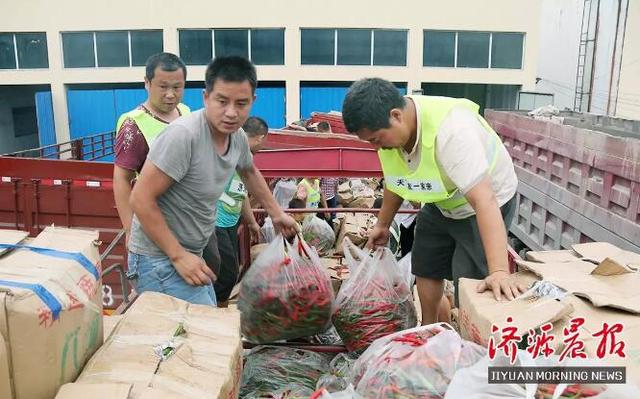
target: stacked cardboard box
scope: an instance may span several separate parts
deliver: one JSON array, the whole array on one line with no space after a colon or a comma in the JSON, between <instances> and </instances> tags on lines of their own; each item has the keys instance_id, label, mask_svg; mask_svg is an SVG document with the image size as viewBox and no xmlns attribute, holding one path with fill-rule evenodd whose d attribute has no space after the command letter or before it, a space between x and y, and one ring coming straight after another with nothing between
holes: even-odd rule
<instances>
[{"instance_id":1,"label":"stacked cardboard box","mask_svg":"<svg viewBox=\"0 0 640 399\"><path fill-rule=\"evenodd\" d=\"M527 286L538 280L547 281L566 291L567 295L559 300L544 296L510 301L496 302L490 292L479 294L475 291L478 280L460 279L460 327L462 336L483 345L488 342L493 324L504 328L508 316L513 318L511 325L517 327L520 335L528 333L530 329L534 331L547 322L553 323L554 327L551 333L555 338L551 344L558 355L564 347L564 330L573 318L585 318L580 330L580 339L584 342L586 355L590 358L595 358L600 340L592 336L606 323L610 326L616 323L623 323L624 329L616 338L617 342L624 341L626 358L608 354L603 361L616 365L627 366L627 380L640 385L640 293L637 289L640 285L640 255L619 249L608 243L575 244L570 251L528 252L527 261L517 262L522 272L516 273L516 279Z\"/></svg>"},{"instance_id":2,"label":"stacked cardboard box","mask_svg":"<svg viewBox=\"0 0 640 399\"><path fill-rule=\"evenodd\" d=\"M4 247L5 253L0 259L0 397L18 399L51 399L61 385L75 379L86 361L102 343L102 294L100 278L97 232L48 227L29 243L29 248ZM16 245L26 237L26 233L0 231L0 244Z\"/></svg>"},{"instance_id":3,"label":"stacked cardboard box","mask_svg":"<svg viewBox=\"0 0 640 399\"><path fill-rule=\"evenodd\" d=\"M222 309L201 305L194 305L170 296L146 291L134 303L117 325L100 350L92 357L76 382L62 387L56 399L86 398L87 388L100 384L103 397L115 398L237 398L242 366L242 347L240 339L240 319L238 310L234 307Z\"/></svg>"}]
</instances>

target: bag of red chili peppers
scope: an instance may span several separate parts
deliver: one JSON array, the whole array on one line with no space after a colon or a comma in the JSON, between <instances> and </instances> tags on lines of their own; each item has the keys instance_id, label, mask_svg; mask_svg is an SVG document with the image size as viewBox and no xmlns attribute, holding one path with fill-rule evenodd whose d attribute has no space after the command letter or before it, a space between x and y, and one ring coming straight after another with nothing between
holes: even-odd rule
<instances>
[{"instance_id":1,"label":"bag of red chili peppers","mask_svg":"<svg viewBox=\"0 0 640 399\"><path fill-rule=\"evenodd\" d=\"M241 282L238 304L241 315L241 331L245 338L251 342L261 344L313 335L325 331L329 326L334 295L330 279L314 249L308 246L301 237L297 237L291 245L279 234L258 257L249 269Z\"/></svg>"},{"instance_id":2,"label":"bag of red chili peppers","mask_svg":"<svg viewBox=\"0 0 640 399\"><path fill-rule=\"evenodd\" d=\"M390 334L416 326L417 322L416 312L410 288L402 271L398 266L394 256L388 248L380 248L371 254L353 245L349 239L345 238L343 245L345 252L345 257L350 269L350 277L342 285L336 299L336 303L332 316L333 323L344 344L350 352L356 352L363 351L375 340Z\"/></svg>"},{"instance_id":3,"label":"bag of red chili peppers","mask_svg":"<svg viewBox=\"0 0 640 399\"><path fill-rule=\"evenodd\" d=\"M486 355L486 349L472 342L463 340L448 324L440 323L415 328L399 332L377 340L365 351L355 363L352 370L352 381L358 394L365 398L411 398L432 399L444 397L450 382L457 370L473 365Z\"/></svg>"}]
</instances>

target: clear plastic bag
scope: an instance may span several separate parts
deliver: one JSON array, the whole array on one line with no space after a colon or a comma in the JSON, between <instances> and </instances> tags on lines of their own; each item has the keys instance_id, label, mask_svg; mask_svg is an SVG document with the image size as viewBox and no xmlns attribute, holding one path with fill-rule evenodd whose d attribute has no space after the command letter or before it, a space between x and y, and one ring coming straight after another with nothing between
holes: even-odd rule
<instances>
[{"instance_id":1,"label":"clear plastic bag","mask_svg":"<svg viewBox=\"0 0 640 399\"><path fill-rule=\"evenodd\" d=\"M410 289L412 289L415 282L415 277L412 273L411 258L412 256L410 251L402 258L398 261L398 265L400 269L404 275Z\"/></svg>"},{"instance_id":2,"label":"clear plastic bag","mask_svg":"<svg viewBox=\"0 0 640 399\"><path fill-rule=\"evenodd\" d=\"M303 222L301 231L304 239L310 246L314 247L321 256L328 254L333 249L336 239L336 235L331 226L325 221L311 214L311 217L307 217Z\"/></svg>"},{"instance_id":3,"label":"clear plastic bag","mask_svg":"<svg viewBox=\"0 0 640 399\"><path fill-rule=\"evenodd\" d=\"M352 385L348 385L346 389L341 391L331 392L325 389L319 389L312 395L310 399L363 399L354 389Z\"/></svg>"},{"instance_id":4,"label":"clear plastic bag","mask_svg":"<svg viewBox=\"0 0 640 399\"><path fill-rule=\"evenodd\" d=\"M240 398L294 398L298 395L304 394L307 399L315 389L316 383L322 374L326 373L329 367L329 358L325 355L310 351L288 347L260 346L253 349L247 354L243 370Z\"/></svg>"},{"instance_id":5,"label":"clear plastic bag","mask_svg":"<svg viewBox=\"0 0 640 399\"><path fill-rule=\"evenodd\" d=\"M241 315L241 331L248 341L260 344L309 336L326 331L329 327L334 295L329 275L325 271L315 250L298 237L291 246L280 235L261 253L249 269L241 282L238 305Z\"/></svg>"},{"instance_id":6,"label":"clear plastic bag","mask_svg":"<svg viewBox=\"0 0 640 399\"><path fill-rule=\"evenodd\" d=\"M356 392L366 398L443 398L451 380L458 369L472 366L486 355L486 349L472 342L463 340L448 324L440 323L415 328L393 334L377 340L363 353L353 366L352 379Z\"/></svg>"},{"instance_id":7,"label":"clear plastic bag","mask_svg":"<svg viewBox=\"0 0 640 399\"><path fill-rule=\"evenodd\" d=\"M347 354L341 353L333 358L330 363L328 373L322 375L317 382L316 389L325 389L329 392L336 392L345 390L350 384L350 378L351 370L356 359Z\"/></svg>"},{"instance_id":8,"label":"clear plastic bag","mask_svg":"<svg viewBox=\"0 0 640 399\"><path fill-rule=\"evenodd\" d=\"M277 182L274 188L273 193L274 198L281 208L285 209L289 207L289 203L296 193L297 189L297 185L294 179L282 179Z\"/></svg>"},{"instance_id":9,"label":"clear plastic bag","mask_svg":"<svg viewBox=\"0 0 640 399\"><path fill-rule=\"evenodd\" d=\"M274 226L270 217L266 217L264 221L263 225L261 228L261 232L262 240L266 243L270 243L276 239L277 235Z\"/></svg>"},{"instance_id":10,"label":"clear plastic bag","mask_svg":"<svg viewBox=\"0 0 640 399\"><path fill-rule=\"evenodd\" d=\"M350 277L342 285L336 299L336 303L332 316L332 321L343 341L349 351L361 351L367 348L374 340L399 331L414 327L417 323L416 310L414 305L410 288L393 255L388 248L380 248L371 255L353 245L350 240L345 239L343 244L346 260L350 270Z\"/></svg>"}]
</instances>

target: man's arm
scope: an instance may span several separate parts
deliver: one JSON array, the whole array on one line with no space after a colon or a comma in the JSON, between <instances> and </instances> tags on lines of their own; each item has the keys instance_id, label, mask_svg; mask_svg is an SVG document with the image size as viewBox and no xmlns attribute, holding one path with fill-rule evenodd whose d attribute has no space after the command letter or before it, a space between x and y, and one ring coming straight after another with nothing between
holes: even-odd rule
<instances>
[{"instance_id":1,"label":"man's arm","mask_svg":"<svg viewBox=\"0 0 640 399\"><path fill-rule=\"evenodd\" d=\"M250 201L248 197L243 200L241 212L242 219L247 226L251 235L251 237L255 242L259 242L260 236L260 227L256 220L251 208Z\"/></svg>"},{"instance_id":2,"label":"man's arm","mask_svg":"<svg viewBox=\"0 0 640 399\"><path fill-rule=\"evenodd\" d=\"M155 244L169 257L177 272L191 285L207 285L216 277L202 258L190 253L183 248L169 228L157 202L158 197L168 190L175 181L163 172L150 161L146 161L140 176L130 196L130 204L133 211L137 216L144 231Z\"/></svg>"},{"instance_id":3,"label":"man's arm","mask_svg":"<svg viewBox=\"0 0 640 399\"><path fill-rule=\"evenodd\" d=\"M259 201L270 216L275 227L282 231L283 234L289 236L294 235L297 231L297 225L295 221L283 212L273 197L260 171L252 164L249 168L237 170L243 181L247 186L250 193Z\"/></svg>"},{"instance_id":4,"label":"man's arm","mask_svg":"<svg viewBox=\"0 0 640 399\"><path fill-rule=\"evenodd\" d=\"M127 237L130 233L131 223L133 216L133 211L130 205L129 201L132 190L131 183L135 176L135 172L121 167L117 165L114 165L113 182L113 188L115 201L118 214Z\"/></svg>"},{"instance_id":5,"label":"man's arm","mask_svg":"<svg viewBox=\"0 0 640 399\"><path fill-rule=\"evenodd\" d=\"M510 278L507 250L507 234L501 212L491 185L490 176L486 176L466 194L466 198L475 211L478 227L487 261L489 274L479 288L482 292L487 289L492 290L496 299L501 301L501 291L505 294L509 300L515 299L523 289Z\"/></svg>"}]
</instances>

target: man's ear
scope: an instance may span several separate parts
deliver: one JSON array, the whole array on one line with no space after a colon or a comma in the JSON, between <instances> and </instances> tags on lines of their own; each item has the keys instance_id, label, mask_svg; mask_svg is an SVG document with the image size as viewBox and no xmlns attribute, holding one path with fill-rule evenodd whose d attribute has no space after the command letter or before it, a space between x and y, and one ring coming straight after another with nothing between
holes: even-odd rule
<instances>
[{"instance_id":1,"label":"man's ear","mask_svg":"<svg viewBox=\"0 0 640 399\"><path fill-rule=\"evenodd\" d=\"M403 121L404 115L402 110L398 108L392 108L389 114L389 121L391 124L395 123L400 125Z\"/></svg>"}]
</instances>

